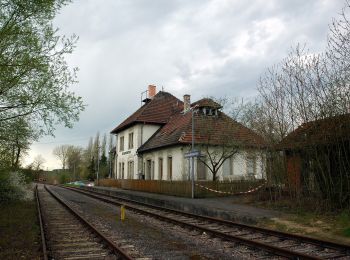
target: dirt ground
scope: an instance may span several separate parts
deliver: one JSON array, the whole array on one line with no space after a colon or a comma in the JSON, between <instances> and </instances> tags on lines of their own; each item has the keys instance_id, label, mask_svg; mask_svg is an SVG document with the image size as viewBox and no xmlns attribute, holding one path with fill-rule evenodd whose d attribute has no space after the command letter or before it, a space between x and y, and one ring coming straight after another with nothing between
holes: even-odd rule
<instances>
[{"instance_id":1,"label":"dirt ground","mask_svg":"<svg viewBox=\"0 0 350 260\"><path fill-rule=\"evenodd\" d=\"M312 209L302 208L296 208L290 207L290 202L286 201L281 201L277 203L265 202L255 202L250 199L248 199L243 203L261 208L277 210L281 213L280 216L263 220L258 223L259 226L277 230L299 234L320 239L327 240L343 244L350 245L350 210L345 210L337 212L319 212Z\"/></svg>"},{"instance_id":2,"label":"dirt ground","mask_svg":"<svg viewBox=\"0 0 350 260\"><path fill-rule=\"evenodd\" d=\"M36 203L32 200L27 201L18 201L5 204L0 204L0 259L40 259L40 231L37 220Z\"/></svg>"}]
</instances>

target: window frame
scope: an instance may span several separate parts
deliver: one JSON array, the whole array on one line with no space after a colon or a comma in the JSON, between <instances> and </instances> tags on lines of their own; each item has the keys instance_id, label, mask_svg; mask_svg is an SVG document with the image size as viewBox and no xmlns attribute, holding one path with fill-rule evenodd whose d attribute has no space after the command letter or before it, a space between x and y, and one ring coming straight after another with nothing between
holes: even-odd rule
<instances>
[{"instance_id":1,"label":"window frame","mask_svg":"<svg viewBox=\"0 0 350 260\"><path fill-rule=\"evenodd\" d=\"M133 139L134 135L134 132L130 132L132 133L129 133L128 138L128 149L133 149L134 147L134 139L133 141L134 137Z\"/></svg>"},{"instance_id":2,"label":"window frame","mask_svg":"<svg viewBox=\"0 0 350 260\"><path fill-rule=\"evenodd\" d=\"M246 173L247 177L251 178L255 178L255 176L257 171L256 167L257 169L257 159L255 155L248 155L246 158ZM253 172L249 172L249 171L252 166L252 168ZM250 165L251 164L253 165Z\"/></svg>"},{"instance_id":3,"label":"window frame","mask_svg":"<svg viewBox=\"0 0 350 260\"><path fill-rule=\"evenodd\" d=\"M124 151L124 136L120 136L119 141L119 151L122 151L120 152Z\"/></svg>"},{"instance_id":4,"label":"window frame","mask_svg":"<svg viewBox=\"0 0 350 260\"><path fill-rule=\"evenodd\" d=\"M172 181L173 177L172 174L173 176L173 160L172 162L173 157L172 156L168 156L167 159L167 174L168 180Z\"/></svg>"},{"instance_id":5,"label":"window frame","mask_svg":"<svg viewBox=\"0 0 350 260\"><path fill-rule=\"evenodd\" d=\"M160 181L161 179L162 181L164 172L163 163L163 158L161 157L159 158L158 159L158 177Z\"/></svg>"}]
</instances>

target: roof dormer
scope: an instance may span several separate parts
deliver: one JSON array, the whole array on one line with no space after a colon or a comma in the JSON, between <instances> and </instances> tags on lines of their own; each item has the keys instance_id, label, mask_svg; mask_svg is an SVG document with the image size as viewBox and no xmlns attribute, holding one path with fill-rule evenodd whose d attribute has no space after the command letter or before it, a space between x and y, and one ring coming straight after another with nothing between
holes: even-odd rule
<instances>
[{"instance_id":1,"label":"roof dormer","mask_svg":"<svg viewBox=\"0 0 350 260\"><path fill-rule=\"evenodd\" d=\"M193 102L192 107L197 107L199 111L202 115L209 116L217 116L218 114L218 110L222 108L222 107L220 104L209 98L204 98L194 103Z\"/></svg>"}]
</instances>

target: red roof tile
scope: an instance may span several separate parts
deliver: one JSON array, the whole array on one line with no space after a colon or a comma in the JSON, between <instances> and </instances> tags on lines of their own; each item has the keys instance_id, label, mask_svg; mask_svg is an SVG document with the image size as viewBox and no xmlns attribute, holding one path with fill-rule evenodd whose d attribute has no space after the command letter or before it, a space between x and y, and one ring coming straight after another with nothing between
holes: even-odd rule
<instances>
[{"instance_id":1,"label":"red roof tile","mask_svg":"<svg viewBox=\"0 0 350 260\"><path fill-rule=\"evenodd\" d=\"M309 122L303 124L284 138L276 147L281 150L295 149L302 148L309 146L320 145L333 144L343 140L350 140L350 114L344 114L342 115L336 116Z\"/></svg>"},{"instance_id":2,"label":"red roof tile","mask_svg":"<svg viewBox=\"0 0 350 260\"><path fill-rule=\"evenodd\" d=\"M223 108L222 107L220 104L209 98L204 98L202 99L197 101L191 104L192 107L196 106L199 107L207 107L217 109Z\"/></svg>"},{"instance_id":3,"label":"red roof tile","mask_svg":"<svg viewBox=\"0 0 350 260\"><path fill-rule=\"evenodd\" d=\"M145 104L110 132L115 134L123 130L128 127L137 123L144 123L163 124L167 123L170 117L175 114L183 110L183 102L178 99L169 93L161 91L154 96L154 98Z\"/></svg>"},{"instance_id":4,"label":"red roof tile","mask_svg":"<svg viewBox=\"0 0 350 260\"><path fill-rule=\"evenodd\" d=\"M204 115L199 112L194 115L195 134L194 134L195 144L226 145L228 144L251 147L267 147L264 139L251 130L219 111L218 116L212 116ZM169 122L165 125L152 137L143 145L137 151L142 153L146 151L176 144L191 144L192 140L192 112L188 112L185 114L178 114L170 118Z\"/></svg>"}]
</instances>

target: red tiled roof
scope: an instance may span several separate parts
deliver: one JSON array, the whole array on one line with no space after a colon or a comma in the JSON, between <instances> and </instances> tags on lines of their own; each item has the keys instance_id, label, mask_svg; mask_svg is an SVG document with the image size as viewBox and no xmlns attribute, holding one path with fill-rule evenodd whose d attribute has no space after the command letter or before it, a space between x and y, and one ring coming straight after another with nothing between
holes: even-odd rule
<instances>
[{"instance_id":1,"label":"red tiled roof","mask_svg":"<svg viewBox=\"0 0 350 260\"><path fill-rule=\"evenodd\" d=\"M212 116L204 115L199 113L194 115L194 120L195 132L194 134L195 144L228 145L235 145L251 147L267 147L264 139L251 130L245 127L220 111L217 116ZM178 114L170 118L169 122L164 126L152 137L143 145L137 151L142 153L146 151L176 144L191 144L192 140L192 114L190 111L185 114Z\"/></svg>"},{"instance_id":2,"label":"red tiled roof","mask_svg":"<svg viewBox=\"0 0 350 260\"><path fill-rule=\"evenodd\" d=\"M208 107L216 109L219 109L223 107L220 104L209 98L204 98L202 99L197 101L191 104L192 107L196 106L199 107Z\"/></svg>"},{"instance_id":3,"label":"red tiled roof","mask_svg":"<svg viewBox=\"0 0 350 260\"><path fill-rule=\"evenodd\" d=\"M167 123L170 117L175 114L183 110L183 102L178 99L169 93L161 91L154 96L154 98L145 104L120 124L111 131L111 133L117 133L134 124L139 123L144 123L163 124Z\"/></svg>"},{"instance_id":4,"label":"red tiled roof","mask_svg":"<svg viewBox=\"0 0 350 260\"><path fill-rule=\"evenodd\" d=\"M350 113L345 114L309 122L303 124L284 138L276 147L278 149L283 150L303 148L308 146L319 145L333 144L343 140L350 140Z\"/></svg>"}]
</instances>

